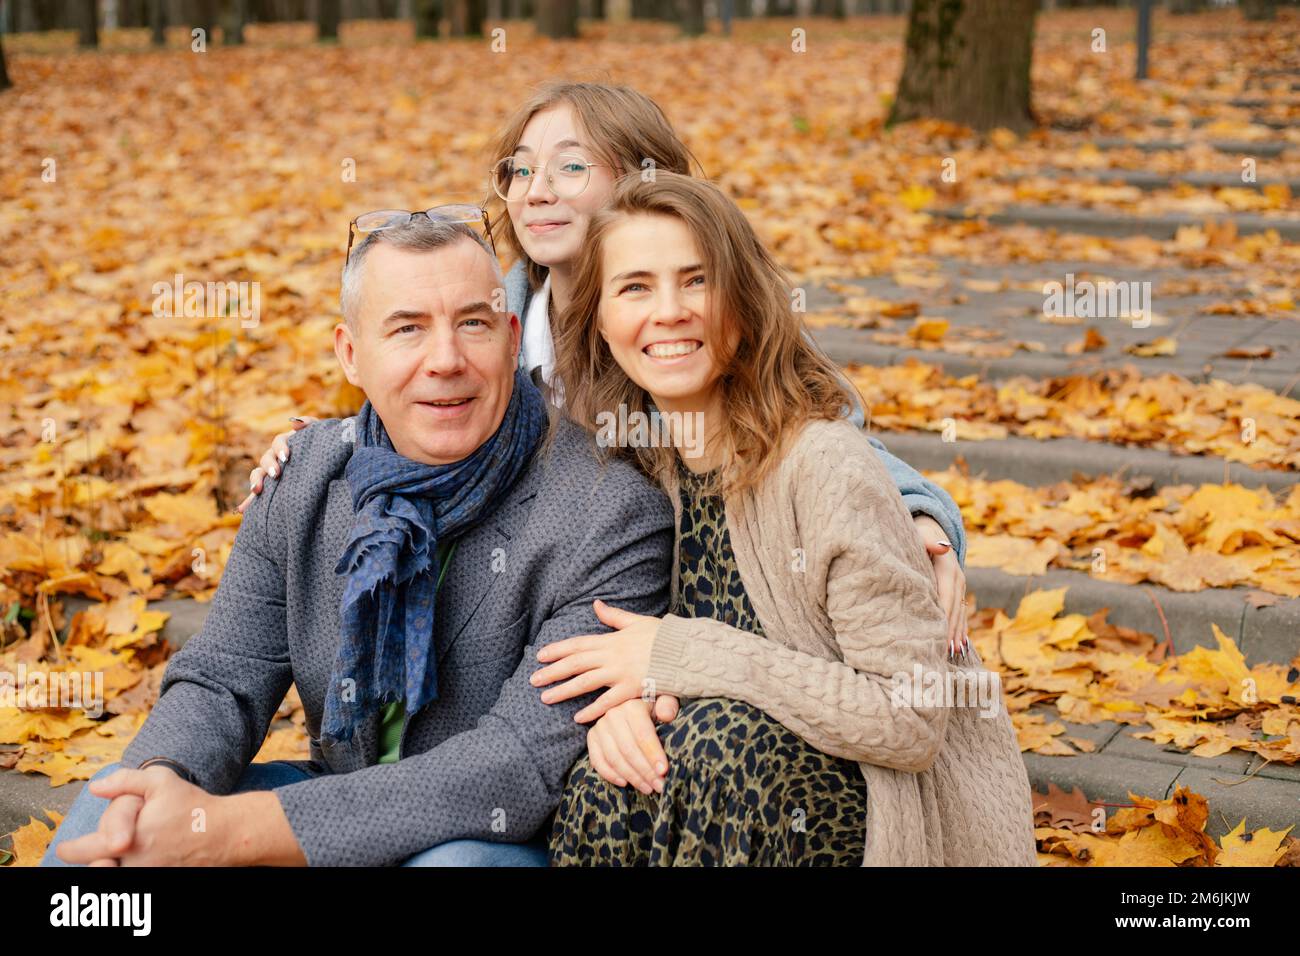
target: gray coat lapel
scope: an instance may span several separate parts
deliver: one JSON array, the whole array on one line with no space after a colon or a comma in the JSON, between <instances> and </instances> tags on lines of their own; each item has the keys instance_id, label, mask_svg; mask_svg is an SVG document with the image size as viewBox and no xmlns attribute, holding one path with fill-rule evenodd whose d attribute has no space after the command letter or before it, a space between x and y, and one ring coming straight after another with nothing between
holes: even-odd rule
<instances>
[{"instance_id":1,"label":"gray coat lapel","mask_svg":"<svg viewBox=\"0 0 1300 956\"><path fill-rule=\"evenodd\" d=\"M511 542L521 531L529 511L528 505L537 494L538 470L535 464L526 470L515 487L494 514L459 538L440 595L439 608L447 618L438 622L439 658L443 659L462 636L480 609L486 606L505 570L504 562L510 561Z\"/></svg>"}]
</instances>

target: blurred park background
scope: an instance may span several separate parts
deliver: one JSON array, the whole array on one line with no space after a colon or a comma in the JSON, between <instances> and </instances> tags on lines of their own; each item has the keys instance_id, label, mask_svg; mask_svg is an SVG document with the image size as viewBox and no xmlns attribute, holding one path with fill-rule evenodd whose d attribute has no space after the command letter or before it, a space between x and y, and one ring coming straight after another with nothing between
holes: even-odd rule
<instances>
[{"instance_id":1,"label":"blurred park background","mask_svg":"<svg viewBox=\"0 0 1300 956\"><path fill-rule=\"evenodd\" d=\"M152 706L169 652L198 630L230 550L250 467L293 414L352 415L362 399L342 378L330 345L349 218L367 210L487 199L490 136L542 80L565 78L630 84L658 101L709 177L735 197L805 295L807 325L867 397L870 427L892 451L941 482L961 505L970 540L966 567L977 647L1002 681L1034 786L1043 865L1300 865L1300 806L1300 323L1300 6L1268 2L1081 5L1033 0L808 0L766 4L745 0L0 0L0 582L0 673L102 673L104 709L0 707L0 863L33 864L83 780L118 756ZM222 315L159 315L155 287L179 277L238 289ZM302 710L291 692L258 759L307 756Z\"/></svg>"}]
</instances>

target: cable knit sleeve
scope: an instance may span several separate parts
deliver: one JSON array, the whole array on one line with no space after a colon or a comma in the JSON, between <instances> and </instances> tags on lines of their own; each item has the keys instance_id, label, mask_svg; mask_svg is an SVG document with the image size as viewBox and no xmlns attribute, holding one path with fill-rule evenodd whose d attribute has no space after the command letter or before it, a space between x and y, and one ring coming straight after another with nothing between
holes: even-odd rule
<instances>
[{"instance_id":1,"label":"cable knit sleeve","mask_svg":"<svg viewBox=\"0 0 1300 956\"><path fill-rule=\"evenodd\" d=\"M714 620L665 615L654 640L648 676L656 693L694 697L727 696L757 706L827 754L909 772L928 770L943 740L949 712L942 706L921 706L912 694L896 694L895 675L901 672L911 681L919 664L922 675L945 673L945 621L928 565L903 502L884 467L865 440L824 437L803 443L791 452L804 458L778 487L787 500L765 499L759 512L761 523L788 521L798 528L787 536L805 550L806 567L800 572L791 570L788 556L764 551L759 558L770 594L779 595L797 587L830 620L841 661L789 647L808 635L784 635L764 621L765 637ZM794 574L807 577L792 585Z\"/></svg>"}]
</instances>

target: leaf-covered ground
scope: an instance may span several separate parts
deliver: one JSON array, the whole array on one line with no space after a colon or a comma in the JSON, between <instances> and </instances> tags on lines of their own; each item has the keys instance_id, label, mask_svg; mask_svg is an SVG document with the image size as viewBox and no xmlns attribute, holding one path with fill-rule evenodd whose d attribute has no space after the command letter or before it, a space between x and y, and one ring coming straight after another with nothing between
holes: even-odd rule
<instances>
[{"instance_id":1,"label":"leaf-covered ground","mask_svg":"<svg viewBox=\"0 0 1300 956\"><path fill-rule=\"evenodd\" d=\"M887 275L924 289L940 256L981 266L1045 260L1231 270L1234 282L1204 285L1220 313L1294 320L1300 249L1270 231L1246 236L1214 220L1240 211L1278 219L1300 213L1289 187L1119 187L1093 175L1108 169L1239 174L1238 158L1214 151L1211 140L1260 138L1254 117L1295 120L1294 98L1259 86L1254 72L1291 57L1300 17L1288 10L1274 26L1245 26L1233 12L1188 18L1158 16L1151 85L1133 83L1132 12L1087 10L1040 17L1033 76L1037 132L978 136L945 122L883 128L901 62L901 19L740 22L735 39L676 40L670 27L589 25L580 44L537 42L526 24L506 24L506 51L475 42L410 43L391 27L350 23L339 47L315 47L305 25L251 29L249 48L191 53L175 33L168 51L142 49L143 34L106 34L102 54L69 52L70 36L4 38L17 88L0 101L0 667L104 673L107 714L0 708L0 767L47 775L53 784L86 778L120 753L151 707L166 659L156 598L211 599L231 546L251 459L294 413L351 414L361 397L342 380L329 345L348 217L369 209L486 198L487 139L539 79L562 76L631 83L657 100L710 175L736 197L783 263L801 280ZM985 610L974 634L985 659L1002 670L1024 750L1061 753L1063 729L1024 712L1031 703L1052 702L1072 721L1150 722L1154 739L1209 753L1237 747L1293 764L1300 754L1295 678L1270 667L1247 670L1231 641L1174 659L1151 637L1061 612L1057 594L1045 592L1009 619ZM1229 487L1171 488L1136 499L1109 481L1031 489L952 471L936 476L957 498L972 534L971 562L1028 571L1093 563L1100 548L1112 579L1192 589L1241 583L1280 596L1300 591L1300 499ZM1300 403L1255 386L1147 376L1132 369L989 384L914 364L853 370L878 428L939 429L947 416L961 439L1070 436L1219 457L1277 470L1300 469ZM1041 817L1040 848L1056 864L1166 860L1183 865L1294 862L1295 838L1264 832L1207 843L1195 795L1113 817L1107 834L1073 826L1068 800ZM1163 240L991 228L932 215L940 206L1076 205L1123 214L1189 212L1207 219ZM849 299L829 319L944 351L1002 348L895 304ZM158 314L154 286L184 280L258 283L258 318ZM260 758L304 755L302 712L291 694ZM1098 149L1100 137L1183 139L1191 145L1177 154ZM1260 180L1300 178L1300 148L1259 160ZM13 842L20 864L40 854L49 829L35 820ZM75 617L63 601L76 594L94 602ZM1091 50L1095 27L1107 29L1109 53ZM794 28L807 29L806 53L790 48ZM1259 688L1253 703L1239 698L1245 678ZM1234 106L1231 100L1263 95L1267 106ZM1295 127L1269 134L1300 146Z\"/></svg>"}]
</instances>

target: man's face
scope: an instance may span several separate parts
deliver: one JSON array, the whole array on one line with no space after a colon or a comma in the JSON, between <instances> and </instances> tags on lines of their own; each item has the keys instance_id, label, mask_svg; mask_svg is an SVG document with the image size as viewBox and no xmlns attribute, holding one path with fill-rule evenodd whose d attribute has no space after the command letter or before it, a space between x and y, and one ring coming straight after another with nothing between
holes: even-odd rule
<instances>
[{"instance_id":1,"label":"man's face","mask_svg":"<svg viewBox=\"0 0 1300 956\"><path fill-rule=\"evenodd\" d=\"M432 466L458 461L470 455L497 431L511 397L521 330L517 315L493 312L493 305L504 300L488 252L466 237L436 250L411 250L380 243L370 249L361 264L360 289L355 332L342 322L335 328L335 349L348 381L362 389L382 421L397 453Z\"/></svg>"}]
</instances>

